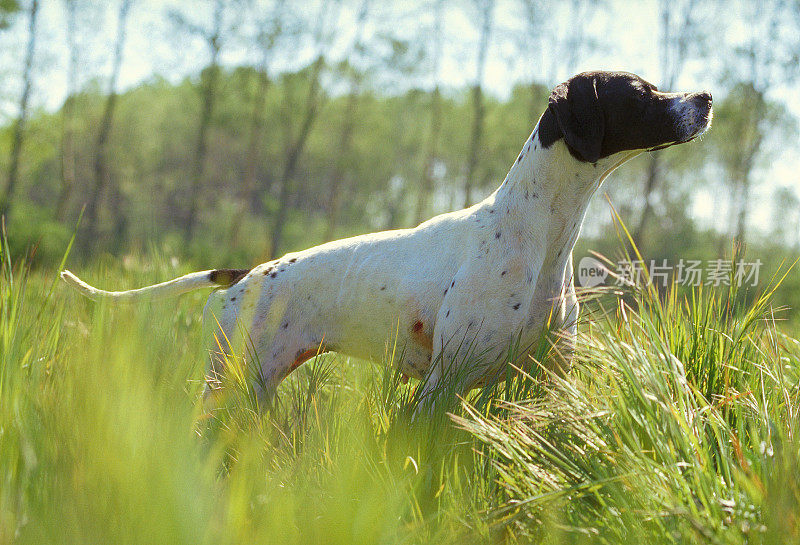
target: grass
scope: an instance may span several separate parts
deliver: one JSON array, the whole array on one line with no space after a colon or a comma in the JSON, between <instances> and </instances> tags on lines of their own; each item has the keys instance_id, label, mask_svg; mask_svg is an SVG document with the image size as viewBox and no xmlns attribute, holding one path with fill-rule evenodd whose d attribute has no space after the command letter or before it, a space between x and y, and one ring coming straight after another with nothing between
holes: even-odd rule
<instances>
[{"instance_id":1,"label":"grass","mask_svg":"<svg viewBox=\"0 0 800 545\"><path fill-rule=\"evenodd\" d=\"M477 391L453 413L410 418L418 399L414 384L402 385L390 367L325 355L299 369L282 385L275 406L261 409L242 381L230 376L232 393L218 410L206 415L200 401L204 360L200 318L205 293L196 293L165 302L116 308L87 302L55 282L56 271L27 271L23 263L13 266L4 253L0 289L0 543L506 543L784 543L800 541L800 451L798 413L800 402L800 342L782 333L774 320L770 289L749 298L734 289L704 289L685 295L634 287L610 305L588 304L573 371L561 378L532 369L494 387ZM178 274L164 259L144 270L96 266L85 273L96 284L111 286L143 284Z\"/></svg>"}]
</instances>

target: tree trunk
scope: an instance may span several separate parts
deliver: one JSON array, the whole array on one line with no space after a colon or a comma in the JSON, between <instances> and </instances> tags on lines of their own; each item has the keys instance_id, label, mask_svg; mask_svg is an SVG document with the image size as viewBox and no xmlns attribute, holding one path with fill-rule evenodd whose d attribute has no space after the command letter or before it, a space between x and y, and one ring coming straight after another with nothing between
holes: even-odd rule
<instances>
[{"instance_id":1,"label":"tree trunk","mask_svg":"<svg viewBox=\"0 0 800 545\"><path fill-rule=\"evenodd\" d=\"M95 153L94 170L95 178L93 190L86 207L87 245L96 245L98 233L99 211L103 196L110 182L107 160L107 149L108 139L113 123L113 118L117 101L117 94L116 87L122 61L126 33L125 28L131 0L123 0L118 16L118 27L108 94L104 109L98 134L95 144Z\"/></svg>"},{"instance_id":2,"label":"tree trunk","mask_svg":"<svg viewBox=\"0 0 800 545\"><path fill-rule=\"evenodd\" d=\"M740 197L735 238L738 243L745 244L747 231L747 216L752 178L752 172L755 160L760 151L763 140L763 132L761 125L766 115L766 101L764 92L752 85L753 103L749 111L751 116L750 121L749 134L743 136L743 159L741 163L740 184Z\"/></svg>"},{"instance_id":3,"label":"tree trunk","mask_svg":"<svg viewBox=\"0 0 800 545\"><path fill-rule=\"evenodd\" d=\"M75 100L75 94L77 89L78 55L76 20L76 9L75 0L65 0L65 5L67 12L66 36L69 53L69 61L67 71L67 97L62 108L62 131L60 160L61 172L61 185L55 209L55 217L58 222L65 221L67 207L75 185L75 178L76 162L74 146Z\"/></svg>"},{"instance_id":4,"label":"tree trunk","mask_svg":"<svg viewBox=\"0 0 800 545\"><path fill-rule=\"evenodd\" d=\"M350 66L351 71L349 92L346 100L344 121L341 129L338 148L334 161L334 165L328 177L330 189L329 193L326 230L323 236L325 242L333 240L338 224L345 183L346 160L350 152L353 134L356 124L356 114L358 102L361 91L361 76L354 71L358 68ZM358 14L356 24L356 34L348 57L352 59L363 47L362 34L368 14L369 0L364 0Z\"/></svg>"},{"instance_id":5,"label":"tree trunk","mask_svg":"<svg viewBox=\"0 0 800 545\"><path fill-rule=\"evenodd\" d=\"M440 137L442 122L442 103L440 89L438 83L433 91L431 103L431 119L429 143L424 162L422 176L419 191L415 214L415 224L419 224L429 216L430 210L431 198L434 190L433 183L433 171L438 153L438 144Z\"/></svg>"},{"instance_id":6,"label":"tree trunk","mask_svg":"<svg viewBox=\"0 0 800 545\"><path fill-rule=\"evenodd\" d=\"M660 166L661 160L659 155L656 153L650 155L644 194L644 206L637 226L632 236L635 245L641 250L643 246L645 234L645 230L652 216L652 198L654 194L660 178Z\"/></svg>"},{"instance_id":7,"label":"tree trunk","mask_svg":"<svg viewBox=\"0 0 800 545\"><path fill-rule=\"evenodd\" d=\"M743 244L746 242L747 229L747 217L752 181L752 171L755 158L759 152L762 140L761 132L758 126L761 122L762 103L754 109L753 130L754 137L745 151L745 155L742 165L739 182L739 193L735 238L738 243ZM763 95L759 95L759 99L763 102Z\"/></svg>"},{"instance_id":8,"label":"tree trunk","mask_svg":"<svg viewBox=\"0 0 800 545\"><path fill-rule=\"evenodd\" d=\"M472 192L475 180L483 134L484 108L482 92L482 83L492 26L492 14L494 6L493 0L483 0L481 8L482 23L479 43L476 80L472 90L473 116L473 123L471 135L470 151L464 188L465 192L464 207L472 205Z\"/></svg>"},{"instance_id":9,"label":"tree trunk","mask_svg":"<svg viewBox=\"0 0 800 545\"><path fill-rule=\"evenodd\" d=\"M33 63L36 39L36 25L38 10L38 0L31 0L29 15L28 38L23 74L23 90L20 101L19 114L14 127L8 174L8 179L4 195L0 202L0 217L6 216L10 213L15 187L18 181L19 163L24 143L24 133L28 115L28 109L32 83Z\"/></svg>"},{"instance_id":10,"label":"tree trunk","mask_svg":"<svg viewBox=\"0 0 800 545\"><path fill-rule=\"evenodd\" d=\"M323 2L321 8L315 35L315 40L318 51L317 57L311 68L309 76L309 86L306 98L303 120L296 138L289 137L284 169L278 181L279 185L279 195L278 208L272 229L269 252L270 257L276 257L280 253L284 226L290 205L289 200L300 156L304 150L310 131L317 116L321 100L320 95L321 86L320 79L326 57L325 55L330 45L330 36L326 36L326 28L329 22L335 25L337 17L328 15L329 3Z\"/></svg>"},{"instance_id":11,"label":"tree trunk","mask_svg":"<svg viewBox=\"0 0 800 545\"><path fill-rule=\"evenodd\" d=\"M433 61L433 73L435 82L431 102L430 135L424 161L415 214L415 224L419 224L426 219L429 214L430 203L433 190L433 170L435 161L438 154L438 144L440 136L442 121L442 104L439 80L440 78L439 70L443 48L443 0L439 0L436 4L435 19L433 33L435 41Z\"/></svg>"},{"instance_id":12,"label":"tree trunk","mask_svg":"<svg viewBox=\"0 0 800 545\"><path fill-rule=\"evenodd\" d=\"M671 92L678 80L686 59L689 42L693 39L692 34L694 27L692 19L695 12L696 0L690 0L682 5L682 10L675 14L676 8L675 3L670 0L662 0L660 4L661 12L661 65L663 91ZM652 218L652 200L661 183L661 155L657 152L652 154L645 183L644 198L644 208L637 226L633 235L633 239L639 249L643 252L647 226ZM671 22L676 15L681 17L678 28Z\"/></svg>"},{"instance_id":13,"label":"tree trunk","mask_svg":"<svg viewBox=\"0 0 800 545\"><path fill-rule=\"evenodd\" d=\"M339 144L332 171L328 177L330 190L329 192L327 225L324 235L324 241L333 240L338 222L342 199L342 190L346 159L349 154L355 125L356 106L358 101L359 85L354 83L347 98L344 121L339 138Z\"/></svg>"},{"instance_id":14,"label":"tree trunk","mask_svg":"<svg viewBox=\"0 0 800 545\"><path fill-rule=\"evenodd\" d=\"M735 233L734 238L736 242L743 244L746 242L747 222L747 212L750 195L750 171L748 169L742 173L742 177L740 181L740 189Z\"/></svg>"},{"instance_id":15,"label":"tree trunk","mask_svg":"<svg viewBox=\"0 0 800 545\"><path fill-rule=\"evenodd\" d=\"M231 231L231 239L234 245L238 245L242 223L248 211L255 216L263 215L264 210L262 195L269 192L272 178L264 180L260 185L258 178L258 162L262 148L263 127L267 96L272 83L269 74L270 61L274 46L283 31L282 23L285 0L278 0L268 18L272 23L271 29L260 33L257 41L261 49L261 60L260 67L256 73L256 86L253 98L251 121L249 131L241 191L239 195L239 213L234 216Z\"/></svg>"},{"instance_id":16,"label":"tree trunk","mask_svg":"<svg viewBox=\"0 0 800 545\"><path fill-rule=\"evenodd\" d=\"M203 99L190 183L189 206L184 224L184 240L188 243L192 238L196 227L200 193L204 185L205 166L207 153L207 134L211 123L216 94L216 90L219 71L219 56L221 48L221 36L224 5L223 0L216 0L213 18L213 28L211 34L206 37L211 56L209 64L201 77Z\"/></svg>"},{"instance_id":17,"label":"tree trunk","mask_svg":"<svg viewBox=\"0 0 800 545\"><path fill-rule=\"evenodd\" d=\"M306 100L305 114L297 137L291 142L287 151L287 157L283 172L279 180L279 197L278 208L272 230L270 250L270 258L277 257L282 239L283 230L288 211L292 182L296 172L300 156L304 150L310 131L317 116L320 100L319 94L320 90L320 77L325 58L321 53L314 63L311 70L309 88Z\"/></svg>"},{"instance_id":18,"label":"tree trunk","mask_svg":"<svg viewBox=\"0 0 800 545\"><path fill-rule=\"evenodd\" d=\"M263 207L259 192L257 181L258 160L261 147L261 141L263 122L263 113L265 108L267 93L271 82L266 70L266 60L256 75L258 79L254 98L248 135L248 143L245 156L245 163L241 191L239 197L238 213L234 216L231 232L231 239L234 245L238 244L243 219L248 210L253 214L260 215L263 211ZM264 191L269 190L265 186Z\"/></svg>"}]
</instances>

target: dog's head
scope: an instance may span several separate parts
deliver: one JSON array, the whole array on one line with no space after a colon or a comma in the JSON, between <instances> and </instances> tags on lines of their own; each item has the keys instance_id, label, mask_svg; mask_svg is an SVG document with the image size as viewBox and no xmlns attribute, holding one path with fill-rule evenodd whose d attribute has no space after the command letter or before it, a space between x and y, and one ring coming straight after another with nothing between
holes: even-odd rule
<instances>
[{"instance_id":1,"label":"dog's head","mask_svg":"<svg viewBox=\"0 0 800 545\"><path fill-rule=\"evenodd\" d=\"M562 137L573 157L579 161L593 163L621 152L654 150L692 140L707 129L711 120L712 97L709 92L681 93L665 93L658 91L654 85L631 73L595 71L582 73L555 87L550 96L548 106L539 123L539 138L545 149Z\"/></svg>"}]
</instances>

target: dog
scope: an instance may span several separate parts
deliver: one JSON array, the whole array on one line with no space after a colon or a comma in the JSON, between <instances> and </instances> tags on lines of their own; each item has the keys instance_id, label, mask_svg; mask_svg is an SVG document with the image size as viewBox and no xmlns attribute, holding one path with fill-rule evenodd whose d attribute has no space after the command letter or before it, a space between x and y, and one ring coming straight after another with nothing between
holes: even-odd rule
<instances>
[{"instance_id":1,"label":"dog","mask_svg":"<svg viewBox=\"0 0 800 545\"><path fill-rule=\"evenodd\" d=\"M459 374L462 393L487 381L508 363L508 347L512 342L530 352L541 342L543 327L556 327L574 344L579 306L573 281L572 253L591 198L612 171L638 154L693 140L711 126L712 98L709 92L665 93L633 73L596 71L580 73L553 89L546 109L499 188L486 199L466 209L439 215L413 228L372 233L323 244L247 269L219 269L192 273L164 283L130 291L110 292L93 288L65 270L61 277L89 298L131 301L174 295L200 288L215 287L204 309L204 321L214 339L226 352L241 351L246 343L258 363L253 387L260 396L273 391L290 372L319 353L333 351L368 360L383 357L389 343L399 348L399 371L405 376L423 380L421 396L435 392L451 374ZM480 362L457 356L466 344L481 355ZM211 374L224 372L224 356L211 357ZM562 373L569 365L569 349L558 366Z\"/></svg>"}]
</instances>

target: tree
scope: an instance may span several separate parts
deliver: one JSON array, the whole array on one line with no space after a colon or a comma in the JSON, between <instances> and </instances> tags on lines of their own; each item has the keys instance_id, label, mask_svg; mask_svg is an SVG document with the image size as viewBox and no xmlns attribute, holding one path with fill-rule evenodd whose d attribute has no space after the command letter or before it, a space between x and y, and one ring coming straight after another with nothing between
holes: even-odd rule
<instances>
[{"instance_id":1,"label":"tree","mask_svg":"<svg viewBox=\"0 0 800 545\"><path fill-rule=\"evenodd\" d=\"M208 146L207 135L211 125L214 106L217 99L217 88L220 70L219 59L225 38L231 28L225 26L225 14L228 0L214 0L210 27L193 22L181 12L174 10L170 12L170 16L176 26L190 34L201 37L208 50L209 62L201 74L200 88L202 101L190 176L190 188L188 198L189 203L183 223L184 239L188 242L192 238L196 225L201 191L205 184L205 168Z\"/></svg>"},{"instance_id":2,"label":"tree","mask_svg":"<svg viewBox=\"0 0 800 545\"><path fill-rule=\"evenodd\" d=\"M531 60L535 58L534 52L540 52L545 49L542 42L547 40L544 36L546 32L545 22L550 19L547 15L548 7L552 7L539 0L521 0L521 6L523 18L525 23L524 30L518 42L518 46L522 53L520 57L528 67L528 77L530 81L529 108L528 116L531 128L537 123L541 113L537 95L537 89L543 79L550 84L550 80L543 72L543 60L538 63Z\"/></svg>"},{"instance_id":3,"label":"tree","mask_svg":"<svg viewBox=\"0 0 800 545\"><path fill-rule=\"evenodd\" d=\"M263 213L262 194L269 189L267 185L258 186L258 161L261 154L265 109L268 91L271 85L270 65L275 47L280 37L285 31L285 0L277 0L265 19L258 24L259 29L255 41L259 50L260 57L257 69L253 73L256 79L247 142L240 195L239 213L233 218L232 241L238 240L244 215L247 210L256 215Z\"/></svg>"},{"instance_id":4,"label":"tree","mask_svg":"<svg viewBox=\"0 0 800 545\"><path fill-rule=\"evenodd\" d=\"M327 176L329 190L327 224L324 235L324 241L333 240L338 222L343 195L343 186L347 160L351 150L353 133L356 127L358 102L361 94L364 75L363 69L349 60L341 63L342 70L347 75L349 88L346 99L345 109L339 136L337 150ZM356 60L365 50L363 35L366 24L369 8L369 0L363 0L357 16L356 25L356 34L347 58Z\"/></svg>"},{"instance_id":5,"label":"tree","mask_svg":"<svg viewBox=\"0 0 800 545\"><path fill-rule=\"evenodd\" d=\"M777 85L785 85L796 80L800 70L797 60L800 56L800 35L796 32L800 21L800 2L789 0L771 0L767 2L745 3L740 8L745 10L743 20L749 21L742 33L736 36L738 41L732 44L725 79L734 82L731 93L732 100L744 101L742 113L736 121L738 137L736 143L738 150L736 154L727 154L723 157L736 213L735 239L742 244L746 243L747 231L747 215L753 183L753 170L756 158L761 154L764 138L780 115L767 97L768 92Z\"/></svg>"},{"instance_id":6,"label":"tree","mask_svg":"<svg viewBox=\"0 0 800 545\"><path fill-rule=\"evenodd\" d=\"M285 155L284 167L279 180L278 206L272 227L270 247L270 258L279 255L286 220L290 204L289 198L293 189L293 184L300 157L305 148L309 134L319 112L323 99L322 95L321 78L322 73L333 36L331 30L335 25L338 18L335 13L332 17L328 10L333 6L338 10L338 3L323 2L321 6L314 35L314 42L317 51L316 58L308 69L307 88L306 96L302 110L300 126L295 135L289 134Z\"/></svg>"},{"instance_id":7,"label":"tree","mask_svg":"<svg viewBox=\"0 0 800 545\"><path fill-rule=\"evenodd\" d=\"M483 100L483 92L482 88L488 50L492 31L494 4L494 0L474 0L480 22L480 33L477 52L476 77L471 92L472 99L473 119L470 141L470 150L467 159L467 169L464 189L465 193L464 200L464 207L472 205L472 189L476 185L477 169L482 141L485 110Z\"/></svg>"},{"instance_id":8,"label":"tree","mask_svg":"<svg viewBox=\"0 0 800 545\"><path fill-rule=\"evenodd\" d=\"M703 11L699 8L697 0L660 0L660 12L661 18L659 51L661 66L661 79L660 86L662 91L672 92L686 64L690 59L690 53L697 50L698 46L703 43L703 34L707 26L702 17ZM633 232L632 238L639 248L643 248L645 232L653 214L653 198L663 177L664 155L660 153L650 153L643 195L644 204L638 223Z\"/></svg>"},{"instance_id":9,"label":"tree","mask_svg":"<svg viewBox=\"0 0 800 545\"><path fill-rule=\"evenodd\" d=\"M787 127L788 113L782 104L770 100L750 82L736 83L726 97L715 105L714 127L711 136L717 158L725 173L725 177L732 203L727 236L744 242L746 233L746 213L749 207L749 195L754 179L754 172L757 160L765 150L763 144L770 134L780 135L780 129Z\"/></svg>"},{"instance_id":10,"label":"tree","mask_svg":"<svg viewBox=\"0 0 800 545\"><path fill-rule=\"evenodd\" d=\"M68 52L67 75L67 97L62 108L62 124L60 168L61 180L61 186L55 209L55 216L58 221L64 221L68 203L75 186L75 151L74 146L75 124L75 94L77 90L77 78L79 67L79 49L77 39L77 20L76 22L78 0L63 0L66 18L66 36Z\"/></svg>"},{"instance_id":11,"label":"tree","mask_svg":"<svg viewBox=\"0 0 800 545\"><path fill-rule=\"evenodd\" d=\"M119 9L117 21L117 31L112 62L112 69L108 84L108 91L98 133L95 142L94 167L94 184L92 193L86 207L87 238L90 244L95 244L97 239L100 207L105 193L110 184L110 176L107 153L109 136L111 132L117 100L117 83L122 63L126 34L126 23L132 0L122 0Z\"/></svg>"},{"instance_id":12,"label":"tree","mask_svg":"<svg viewBox=\"0 0 800 545\"><path fill-rule=\"evenodd\" d=\"M29 113L29 103L32 86L34 56L36 41L36 27L39 4L37 0L31 0L29 9L28 40L23 70L23 90L20 98L19 113L14 125L7 182L4 195L0 201L0 217L8 215L10 211L14 192L18 179L20 158L23 150L25 127Z\"/></svg>"},{"instance_id":13,"label":"tree","mask_svg":"<svg viewBox=\"0 0 800 545\"><path fill-rule=\"evenodd\" d=\"M0 0L0 30L4 30L10 25L10 21L13 16L20 8L19 2L16 0Z\"/></svg>"},{"instance_id":14,"label":"tree","mask_svg":"<svg viewBox=\"0 0 800 545\"><path fill-rule=\"evenodd\" d=\"M775 226L777 235L786 243L790 244L795 252L800 251L800 198L796 190L786 186L782 186L776 190L774 195L775 211L775 215L778 221Z\"/></svg>"},{"instance_id":15,"label":"tree","mask_svg":"<svg viewBox=\"0 0 800 545\"><path fill-rule=\"evenodd\" d=\"M433 171L437 157L440 135L442 128L442 100L440 86L440 68L443 54L444 30L444 0L436 0L434 5L433 44L431 57L432 63L431 70L434 84L430 104L430 120L428 141L422 168L422 172L415 214L415 224L419 224L428 216L431 197L433 190Z\"/></svg>"}]
</instances>

